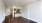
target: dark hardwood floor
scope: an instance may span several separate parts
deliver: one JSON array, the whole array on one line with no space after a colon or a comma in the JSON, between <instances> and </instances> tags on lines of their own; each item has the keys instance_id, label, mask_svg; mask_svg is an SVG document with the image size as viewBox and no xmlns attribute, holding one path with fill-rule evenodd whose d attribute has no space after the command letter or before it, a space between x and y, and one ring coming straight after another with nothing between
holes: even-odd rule
<instances>
[{"instance_id":1,"label":"dark hardwood floor","mask_svg":"<svg viewBox=\"0 0 42 23\"><path fill-rule=\"evenodd\" d=\"M10 16L6 16L4 21L1 23L38 23L33 21L28 19L27 19L23 17L17 17L13 18L12 15L8 15Z\"/></svg>"}]
</instances>

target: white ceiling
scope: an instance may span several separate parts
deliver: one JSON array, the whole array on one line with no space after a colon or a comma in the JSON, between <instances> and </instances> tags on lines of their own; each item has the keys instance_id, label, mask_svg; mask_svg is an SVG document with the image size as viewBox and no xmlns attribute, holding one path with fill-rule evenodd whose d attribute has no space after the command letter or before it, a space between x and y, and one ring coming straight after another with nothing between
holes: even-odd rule
<instances>
[{"instance_id":1,"label":"white ceiling","mask_svg":"<svg viewBox=\"0 0 42 23\"><path fill-rule=\"evenodd\" d=\"M3 0L7 7L14 6L12 5L20 6L24 6L30 3L35 2L40 0Z\"/></svg>"}]
</instances>

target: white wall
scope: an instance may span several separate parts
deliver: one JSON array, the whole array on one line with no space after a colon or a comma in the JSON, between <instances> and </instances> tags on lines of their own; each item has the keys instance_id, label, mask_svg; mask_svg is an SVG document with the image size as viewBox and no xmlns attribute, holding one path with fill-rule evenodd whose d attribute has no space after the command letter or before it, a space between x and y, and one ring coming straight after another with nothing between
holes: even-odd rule
<instances>
[{"instance_id":1,"label":"white wall","mask_svg":"<svg viewBox=\"0 0 42 23\"><path fill-rule=\"evenodd\" d=\"M0 0L0 23L2 23L2 22L5 18L4 14L5 16L5 6L3 2L1 1L3 0Z\"/></svg>"},{"instance_id":2,"label":"white wall","mask_svg":"<svg viewBox=\"0 0 42 23\"><path fill-rule=\"evenodd\" d=\"M26 6L22 7L22 14L21 15L26 18L28 19L28 8L29 7Z\"/></svg>"},{"instance_id":3,"label":"white wall","mask_svg":"<svg viewBox=\"0 0 42 23\"><path fill-rule=\"evenodd\" d=\"M28 9L29 13L28 11L29 15L28 16L30 17L28 18L39 23L42 23L42 2L40 1L36 2L35 2L28 5L29 11Z\"/></svg>"}]
</instances>

